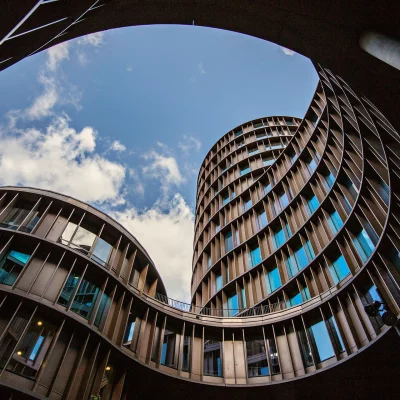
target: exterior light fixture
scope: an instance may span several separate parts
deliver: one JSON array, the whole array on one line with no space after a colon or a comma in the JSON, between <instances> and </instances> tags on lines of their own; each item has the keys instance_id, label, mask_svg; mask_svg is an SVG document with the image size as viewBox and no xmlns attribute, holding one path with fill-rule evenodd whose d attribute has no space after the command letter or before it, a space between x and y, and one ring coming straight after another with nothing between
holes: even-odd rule
<instances>
[{"instance_id":1,"label":"exterior light fixture","mask_svg":"<svg viewBox=\"0 0 400 400\"><path fill-rule=\"evenodd\" d=\"M43 324L43 322L42 321L38 321L37 324L38 326L42 326Z\"/></svg>"},{"instance_id":2,"label":"exterior light fixture","mask_svg":"<svg viewBox=\"0 0 400 400\"><path fill-rule=\"evenodd\" d=\"M108 365L105 369L106 371L110 371L111 369L110 365L109 367Z\"/></svg>"},{"instance_id":3,"label":"exterior light fixture","mask_svg":"<svg viewBox=\"0 0 400 400\"><path fill-rule=\"evenodd\" d=\"M22 351L18 351L17 354L17 355L21 356L22 355Z\"/></svg>"}]
</instances>

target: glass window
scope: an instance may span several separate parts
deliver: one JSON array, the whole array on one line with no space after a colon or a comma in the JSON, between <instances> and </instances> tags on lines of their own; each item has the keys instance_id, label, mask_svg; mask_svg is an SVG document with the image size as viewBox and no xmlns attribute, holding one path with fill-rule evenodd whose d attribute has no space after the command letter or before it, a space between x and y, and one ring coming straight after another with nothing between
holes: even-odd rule
<instances>
[{"instance_id":1,"label":"glass window","mask_svg":"<svg viewBox=\"0 0 400 400\"><path fill-rule=\"evenodd\" d=\"M211 255L209 254L207 254L207 268L208 270L211 266Z\"/></svg>"},{"instance_id":2,"label":"glass window","mask_svg":"<svg viewBox=\"0 0 400 400\"><path fill-rule=\"evenodd\" d=\"M76 232L72 240L70 245L77 250L84 253L84 254L88 254L93 244L96 237L96 235L81 226L80 226Z\"/></svg>"},{"instance_id":3,"label":"glass window","mask_svg":"<svg viewBox=\"0 0 400 400\"><path fill-rule=\"evenodd\" d=\"M190 336L185 334L183 344L182 363L182 370L188 372L190 372Z\"/></svg>"},{"instance_id":4,"label":"glass window","mask_svg":"<svg viewBox=\"0 0 400 400\"><path fill-rule=\"evenodd\" d=\"M336 349L337 347L338 352L343 352L345 351L345 347L343 342L337 325L335 320L333 316L332 316L328 318L327 323L329 331L330 330Z\"/></svg>"},{"instance_id":5,"label":"glass window","mask_svg":"<svg viewBox=\"0 0 400 400\"><path fill-rule=\"evenodd\" d=\"M79 281L80 276L72 271L69 276L66 283L65 284L58 300L58 304L62 305L66 307L69 303L73 293Z\"/></svg>"},{"instance_id":6,"label":"glass window","mask_svg":"<svg viewBox=\"0 0 400 400\"><path fill-rule=\"evenodd\" d=\"M229 267L227 264L225 267L226 279L227 284L230 280L229 273Z\"/></svg>"},{"instance_id":7,"label":"glass window","mask_svg":"<svg viewBox=\"0 0 400 400\"><path fill-rule=\"evenodd\" d=\"M268 222L265 210L261 210L258 214L257 216L259 229L260 229L264 228L267 224Z\"/></svg>"},{"instance_id":8,"label":"glass window","mask_svg":"<svg viewBox=\"0 0 400 400\"><path fill-rule=\"evenodd\" d=\"M248 376L249 378L257 376L269 376L269 370L264 339L261 337L258 338L250 341L246 341L247 364L248 370Z\"/></svg>"},{"instance_id":9,"label":"glass window","mask_svg":"<svg viewBox=\"0 0 400 400\"><path fill-rule=\"evenodd\" d=\"M329 214L328 221L328 223L331 229L334 234L338 232L338 231L343 225L343 223L337 211L333 211L333 212Z\"/></svg>"},{"instance_id":10,"label":"glass window","mask_svg":"<svg viewBox=\"0 0 400 400\"><path fill-rule=\"evenodd\" d=\"M71 309L73 311L79 315L86 319L90 319L90 317L94 309L95 303L99 292L99 288L87 280L83 279L79 287L72 304Z\"/></svg>"},{"instance_id":11,"label":"glass window","mask_svg":"<svg viewBox=\"0 0 400 400\"><path fill-rule=\"evenodd\" d=\"M62 244L68 245L78 225L72 222L68 222L67 226L66 227L59 240Z\"/></svg>"},{"instance_id":12,"label":"glass window","mask_svg":"<svg viewBox=\"0 0 400 400\"><path fill-rule=\"evenodd\" d=\"M239 148L243 146L244 145L244 141L241 141L237 143L237 148Z\"/></svg>"},{"instance_id":13,"label":"glass window","mask_svg":"<svg viewBox=\"0 0 400 400\"><path fill-rule=\"evenodd\" d=\"M134 333L134 331L136 323L136 318L135 318L132 320L128 321L127 327L124 338L124 345L128 345L132 341Z\"/></svg>"},{"instance_id":14,"label":"glass window","mask_svg":"<svg viewBox=\"0 0 400 400\"><path fill-rule=\"evenodd\" d=\"M241 293L242 307L245 309L247 307L246 296L245 289L243 288L245 287L241 288Z\"/></svg>"},{"instance_id":15,"label":"glass window","mask_svg":"<svg viewBox=\"0 0 400 400\"><path fill-rule=\"evenodd\" d=\"M291 158L291 163L293 164L297 159L298 158L298 154L295 153Z\"/></svg>"},{"instance_id":16,"label":"glass window","mask_svg":"<svg viewBox=\"0 0 400 400\"><path fill-rule=\"evenodd\" d=\"M353 239L354 246L355 246L363 262L366 262L374 250L375 246L371 240L365 229L362 229L360 233L356 236Z\"/></svg>"},{"instance_id":17,"label":"glass window","mask_svg":"<svg viewBox=\"0 0 400 400\"><path fill-rule=\"evenodd\" d=\"M223 198L222 201L222 205L226 205L230 200L228 192Z\"/></svg>"},{"instance_id":18,"label":"glass window","mask_svg":"<svg viewBox=\"0 0 400 400\"><path fill-rule=\"evenodd\" d=\"M228 297L227 301L228 305L228 316L231 317L237 314L238 314L239 310L238 296L236 293Z\"/></svg>"},{"instance_id":19,"label":"glass window","mask_svg":"<svg viewBox=\"0 0 400 400\"><path fill-rule=\"evenodd\" d=\"M284 244L286 240L283 229L280 229L280 230L274 233L274 238L276 249L277 249Z\"/></svg>"},{"instance_id":20,"label":"glass window","mask_svg":"<svg viewBox=\"0 0 400 400\"><path fill-rule=\"evenodd\" d=\"M287 307L292 307L301 304L303 302L300 291L298 293L290 297L288 301L287 302Z\"/></svg>"},{"instance_id":21,"label":"glass window","mask_svg":"<svg viewBox=\"0 0 400 400\"><path fill-rule=\"evenodd\" d=\"M252 147L254 148L249 148L248 150L248 154L249 156L255 154L259 153L259 151L258 147Z\"/></svg>"},{"instance_id":22,"label":"glass window","mask_svg":"<svg viewBox=\"0 0 400 400\"><path fill-rule=\"evenodd\" d=\"M309 169L310 174L312 174L315 170L317 166L315 161L312 157L308 162L307 165L308 171Z\"/></svg>"},{"instance_id":23,"label":"glass window","mask_svg":"<svg viewBox=\"0 0 400 400\"><path fill-rule=\"evenodd\" d=\"M271 270L266 272L265 278L266 282L267 292L269 294L273 292L278 289L281 285L281 281L279 271L277 267L275 267L275 268Z\"/></svg>"},{"instance_id":24,"label":"glass window","mask_svg":"<svg viewBox=\"0 0 400 400\"><path fill-rule=\"evenodd\" d=\"M251 168L250 170L250 166L246 165L248 166L242 166L240 170L240 176L241 176L249 172L250 172Z\"/></svg>"},{"instance_id":25,"label":"glass window","mask_svg":"<svg viewBox=\"0 0 400 400\"><path fill-rule=\"evenodd\" d=\"M271 183L268 183L268 184L264 186L264 193L266 194L270 191L272 187Z\"/></svg>"},{"instance_id":26,"label":"glass window","mask_svg":"<svg viewBox=\"0 0 400 400\"><path fill-rule=\"evenodd\" d=\"M326 175L325 173L325 181L328 188L330 188L332 187L334 183L334 179L335 179L333 175L329 170Z\"/></svg>"},{"instance_id":27,"label":"glass window","mask_svg":"<svg viewBox=\"0 0 400 400\"><path fill-rule=\"evenodd\" d=\"M161 352L161 358L160 363L163 365L170 367L176 368L175 361L175 352L176 334L173 332L169 330L165 329L164 334L163 342Z\"/></svg>"},{"instance_id":28,"label":"glass window","mask_svg":"<svg viewBox=\"0 0 400 400\"><path fill-rule=\"evenodd\" d=\"M291 255L287 257L285 261L288 274L290 278L297 274L299 271L299 269L296 261L295 256Z\"/></svg>"},{"instance_id":29,"label":"glass window","mask_svg":"<svg viewBox=\"0 0 400 400\"><path fill-rule=\"evenodd\" d=\"M108 259L110 252L113 246L101 238L99 237L95 245L94 249L92 253L92 258L93 258L100 264L104 266L107 264Z\"/></svg>"},{"instance_id":30,"label":"glass window","mask_svg":"<svg viewBox=\"0 0 400 400\"><path fill-rule=\"evenodd\" d=\"M305 366L308 367L314 365L313 361L312 354L307 338L305 331L302 329L298 330L297 331L298 341L299 341L302 357Z\"/></svg>"},{"instance_id":31,"label":"glass window","mask_svg":"<svg viewBox=\"0 0 400 400\"><path fill-rule=\"evenodd\" d=\"M312 247L310 240L308 240L306 241L306 245L305 247L307 251L308 255L310 259L311 260L315 258L315 254Z\"/></svg>"},{"instance_id":32,"label":"glass window","mask_svg":"<svg viewBox=\"0 0 400 400\"><path fill-rule=\"evenodd\" d=\"M262 260L261 252L259 247L258 246L250 250L249 256L248 258L249 264L249 268L252 268L261 262Z\"/></svg>"},{"instance_id":33,"label":"glass window","mask_svg":"<svg viewBox=\"0 0 400 400\"><path fill-rule=\"evenodd\" d=\"M240 130L235 131L235 136L238 136L242 134L243 133L242 129L238 129Z\"/></svg>"},{"instance_id":34,"label":"glass window","mask_svg":"<svg viewBox=\"0 0 400 400\"><path fill-rule=\"evenodd\" d=\"M264 166L269 166L273 164L275 160L274 157L270 156L266 156L264 157L263 157L262 161Z\"/></svg>"},{"instance_id":35,"label":"glass window","mask_svg":"<svg viewBox=\"0 0 400 400\"><path fill-rule=\"evenodd\" d=\"M289 204L289 200L287 195L286 192L283 192L280 196L279 200L281 205L282 209L286 207Z\"/></svg>"},{"instance_id":36,"label":"glass window","mask_svg":"<svg viewBox=\"0 0 400 400\"><path fill-rule=\"evenodd\" d=\"M321 321L308 328L311 344L314 348L314 352L317 358L317 363L319 363L334 356L334 351L332 345L327 329L326 325L324 321Z\"/></svg>"},{"instance_id":37,"label":"glass window","mask_svg":"<svg viewBox=\"0 0 400 400\"><path fill-rule=\"evenodd\" d=\"M0 283L5 285L12 286L28 261L30 257L30 255L12 250L4 256L0 263Z\"/></svg>"},{"instance_id":38,"label":"glass window","mask_svg":"<svg viewBox=\"0 0 400 400\"><path fill-rule=\"evenodd\" d=\"M19 207L11 209L7 216L4 219L0 225L0 226L5 228L10 229L16 230L28 215L31 209L27 206L28 207L24 208Z\"/></svg>"},{"instance_id":39,"label":"glass window","mask_svg":"<svg viewBox=\"0 0 400 400\"><path fill-rule=\"evenodd\" d=\"M204 340L204 365L203 369L204 375L218 376L222 378L222 371L221 348L221 342L213 340Z\"/></svg>"},{"instance_id":40,"label":"glass window","mask_svg":"<svg viewBox=\"0 0 400 400\"><path fill-rule=\"evenodd\" d=\"M266 138L267 136L266 132L260 132L262 133L257 133L256 136L257 140L258 139Z\"/></svg>"},{"instance_id":41,"label":"glass window","mask_svg":"<svg viewBox=\"0 0 400 400\"><path fill-rule=\"evenodd\" d=\"M250 209L252 205L252 201L250 197L243 199L244 203L244 211L246 211Z\"/></svg>"},{"instance_id":42,"label":"glass window","mask_svg":"<svg viewBox=\"0 0 400 400\"><path fill-rule=\"evenodd\" d=\"M340 281L350 274L350 270L347 264L343 255L341 255L334 261L333 261L329 267L329 269L335 284L339 283Z\"/></svg>"},{"instance_id":43,"label":"glass window","mask_svg":"<svg viewBox=\"0 0 400 400\"><path fill-rule=\"evenodd\" d=\"M220 230L220 225L218 224L216 224L215 231L215 233L218 233Z\"/></svg>"},{"instance_id":44,"label":"glass window","mask_svg":"<svg viewBox=\"0 0 400 400\"><path fill-rule=\"evenodd\" d=\"M234 199L236 196L234 191L232 191L231 195L231 199Z\"/></svg>"},{"instance_id":45,"label":"glass window","mask_svg":"<svg viewBox=\"0 0 400 400\"><path fill-rule=\"evenodd\" d=\"M294 252L298 267L299 267L299 270L303 269L308 263L309 262L307 257L306 252L304 247L301 247Z\"/></svg>"},{"instance_id":46,"label":"glass window","mask_svg":"<svg viewBox=\"0 0 400 400\"><path fill-rule=\"evenodd\" d=\"M310 299L311 298L309 290L307 286L305 286L300 292L302 296L303 302L304 302Z\"/></svg>"},{"instance_id":47,"label":"glass window","mask_svg":"<svg viewBox=\"0 0 400 400\"><path fill-rule=\"evenodd\" d=\"M216 285L216 292L218 292L221 288L222 290L223 285L223 281L221 272L219 272L218 276L217 274L215 279Z\"/></svg>"},{"instance_id":48,"label":"glass window","mask_svg":"<svg viewBox=\"0 0 400 400\"><path fill-rule=\"evenodd\" d=\"M272 145L271 143L271 148L272 150L276 149L280 149L284 146L280 143L273 143Z\"/></svg>"},{"instance_id":49,"label":"glass window","mask_svg":"<svg viewBox=\"0 0 400 400\"><path fill-rule=\"evenodd\" d=\"M280 372L280 367L279 362L278 353L275 342L273 338L269 338L269 345L270 349L269 354L271 366L272 374L279 374Z\"/></svg>"},{"instance_id":50,"label":"glass window","mask_svg":"<svg viewBox=\"0 0 400 400\"><path fill-rule=\"evenodd\" d=\"M226 253L232 250L233 248L233 244L232 231L230 230L226 232L225 233L224 237L225 241L225 251Z\"/></svg>"},{"instance_id":51,"label":"glass window","mask_svg":"<svg viewBox=\"0 0 400 400\"><path fill-rule=\"evenodd\" d=\"M310 214L310 215L313 214L318 207L319 206L319 202L315 194L312 198L308 199L308 206Z\"/></svg>"},{"instance_id":52,"label":"glass window","mask_svg":"<svg viewBox=\"0 0 400 400\"><path fill-rule=\"evenodd\" d=\"M107 293L103 293L101 299L99 307L95 318L94 325L98 327L104 323L106 318L111 304L111 300Z\"/></svg>"},{"instance_id":53,"label":"glass window","mask_svg":"<svg viewBox=\"0 0 400 400\"><path fill-rule=\"evenodd\" d=\"M237 230L233 231L235 232L235 237L234 235L235 240L234 245L237 246L241 243L240 242L239 231Z\"/></svg>"}]
</instances>

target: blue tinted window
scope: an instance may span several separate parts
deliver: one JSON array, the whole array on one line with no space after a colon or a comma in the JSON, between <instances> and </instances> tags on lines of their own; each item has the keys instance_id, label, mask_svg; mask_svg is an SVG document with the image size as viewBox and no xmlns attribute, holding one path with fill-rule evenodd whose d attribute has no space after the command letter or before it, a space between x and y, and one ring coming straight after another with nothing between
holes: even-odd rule
<instances>
[{"instance_id":1,"label":"blue tinted window","mask_svg":"<svg viewBox=\"0 0 400 400\"><path fill-rule=\"evenodd\" d=\"M265 166L269 166L273 164L275 160L273 157L269 156L270 157L265 157L262 159L264 167Z\"/></svg>"},{"instance_id":2,"label":"blue tinted window","mask_svg":"<svg viewBox=\"0 0 400 400\"><path fill-rule=\"evenodd\" d=\"M245 199L244 200L244 211L249 210L251 208L252 204L252 200L249 198Z\"/></svg>"},{"instance_id":3,"label":"blue tinted window","mask_svg":"<svg viewBox=\"0 0 400 400\"><path fill-rule=\"evenodd\" d=\"M298 294L293 295L287 302L288 307L295 306L301 304L303 301L301 295L301 293L296 293Z\"/></svg>"},{"instance_id":4,"label":"blue tinted window","mask_svg":"<svg viewBox=\"0 0 400 400\"><path fill-rule=\"evenodd\" d=\"M231 199L234 199L235 197L236 196L234 190L231 194Z\"/></svg>"},{"instance_id":5,"label":"blue tinted window","mask_svg":"<svg viewBox=\"0 0 400 400\"><path fill-rule=\"evenodd\" d=\"M292 234L291 231L288 221L287 223L286 221L285 226L285 231L287 238L290 238Z\"/></svg>"},{"instance_id":6,"label":"blue tinted window","mask_svg":"<svg viewBox=\"0 0 400 400\"><path fill-rule=\"evenodd\" d=\"M282 208L284 208L289 204L289 200L286 193L284 192L283 193L280 197L280 201Z\"/></svg>"},{"instance_id":7,"label":"blue tinted window","mask_svg":"<svg viewBox=\"0 0 400 400\"><path fill-rule=\"evenodd\" d=\"M24 265L26 264L30 257L30 255L19 252L13 250L11 250L8 256L11 260L16 262L23 266Z\"/></svg>"},{"instance_id":8,"label":"blue tinted window","mask_svg":"<svg viewBox=\"0 0 400 400\"><path fill-rule=\"evenodd\" d=\"M319 202L316 196L315 195L310 199L308 201L308 205L310 213L311 214L313 214L318 207L319 206Z\"/></svg>"},{"instance_id":9,"label":"blue tinted window","mask_svg":"<svg viewBox=\"0 0 400 400\"><path fill-rule=\"evenodd\" d=\"M230 199L229 196L229 194L227 194L226 197L223 197L222 204L224 205L228 203Z\"/></svg>"},{"instance_id":10,"label":"blue tinted window","mask_svg":"<svg viewBox=\"0 0 400 400\"><path fill-rule=\"evenodd\" d=\"M266 194L270 191L272 187L270 183L268 184L264 187L264 193Z\"/></svg>"},{"instance_id":11,"label":"blue tinted window","mask_svg":"<svg viewBox=\"0 0 400 400\"><path fill-rule=\"evenodd\" d=\"M225 239L225 251L228 252L233 249L233 243L232 234L232 230L231 232L230 230L226 232L224 237Z\"/></svg>"},{"instance_id":12,"label":"blue tinted window","mask_svg":"<svg viewBox=\"0 0 400 400\"><path fill-rule=\"evenodd\" d=\"M290 278L294 276L299 270L294 256L289 256L285 261L288 273Z\"/></svg>"},{"instance_id":13,"label":"blue tinted window","mask_svg":"<svg viewBox=\"0 0 400 400\"><path fill-rule=\"evenodd\" d=\"M257 247L255 248L250 250L249 257L249 268L251 268L260 263L262 260L261 252L259 247Z\"/></svg>"},{"instance_id":14,"label":"blue tinted window","mask_svg":"<svg viewBox=\"0 0 400 400\"><path fill-rule=\"evenodd\" d=\"M313 250L312 246L309 240L307 240L306 245L306 249L308 252L308 254L311 260L315 258L315 254Z\"/></svg>"},{"instance_id":15,"label":"blue tinted window","mask_svg":"<svg viewBox=\"0 0 400 400\"><path fill-rule=\"evenodd\" d=\"M248 154L249 156L255 154L256 154L260 151L259 150L256 146L255 148L248 149Z\"/></svg>"},{"instance_id":16,"label":"blue tinted window","mask_svg":"<svg viewBox=\"0 0 400 400\"><path fill-rule=\"evenodd\" d=\"M222 276L221 272L219 275L216 275L216 282L215 280L216 284L216 291L220 291L218 290L222 289L223 283Z\"/></svg>"},{"instance_id":17,"label":"blue tinted window","mask_svg":"<svg viewBox=\"0 0 400 400\"><path fill-rule=\"evenodd\" d=\"M326 325L324 321L321 321L313 325L312 325L309 331L311 338L311 340L315 346L316 354L318 356L317 363L321 362L334 356L334 352L330 338L327 329Z\"/></svg>"},{"instance_id":18,"label":"blue tinted window","mask_svg":"<svg viewBox=\"0 0 400 400\"><path fill-rule=\"evenodd\" d=\"M240 175L243 175L249 172L250 172L250 167L248 166L246 167L242 167L240 171Z\"/></svg>"},{"instance_id":19,"label":"blue tinted window","mask_svg":"<svg viewBox=\"0 0 400 400\"><path fill-rule=\"evenodd\" d=\"M235 136L238 136L242 134L243 132L241 129L235 132Z\"/></svg>"},{"instance_id":20,"label":"blue tinted window","mask_svg":"<svg viewBox=\"0 0 400 400\"><path fill-rule=\"evenodd\" d=\"M303 301L306 301L310 299L311 298L310 293L308 287L304 287L301 291L301 293Z\"/></svg>"},{"instance_id":21,"label":"blue tinted window","mask_svg":"<svg viewBox=\"0 0 400 400\"><path fill-rule=\"evenodd\" d=\"M317 166L315 160L312 158L308 163L308 168L310 173L311 173L315 170Z\"/></svg>"},{"instance_id":22,"label":"blue tinted window","mask_svg":"<svg viewBox=\"0 0 400 400\"><path fill-rule=\"evenodd\" d=\"M345 349L345 347L342 339L337 325L335 320L333 316L331 316L327 321L328 325L330 326L331 332L338 350L340 351L338 352L343 352Z\"/></svg>"},{"instance_id":23,"label":"blue tinted window","mask_svg":"<svg viewBox=\"0 0 400 400\"><path fill-rule=\"evenodd\" d=\"M280 231L275 232L274 236L276 248L277 249L282 245L284 244L286 240L285 237L283 229L278 230Z\"/></svg>"},{"instance_id":24,"label":"blue tinted window","mask_svg":"<svg viewBox=\"0 0 400 400\"><path fill-rule=\"evenodd\" d=\"M245 308L247 307L246 298L245 289L243 288L241 288L241 293L242 307Z\"/></svg>"},{"instance_id":25,"label":"blue tinted window","mask_svg":"<svg viewBox=\"0 0 400 400\"><path fill-rule=\"evenodd\" d=\"M329 269L335 284L336 284L346 277L350 272L350 270L343 256L344 255L340 255L329 267Z\"/></svg>"},{"instance_id":26,"label":"blue tinted window","mask_svg":"<svg viewBox=\"0 0 400 400\"><path fill-rule=\"evenodd\" d=\"M29 259L30 255L11 250L6 256L2 257L4 258L0 261L0 283L6 285L12 286L18 277L25 265Z\"/></svg>"},{"instance_id":27,"label":"blue tinted window","mask_svg":"<svg viewBox=\"0 0 400 400\"><path fill-rule=\"evenodd\" d=\"M296 260L300 270L304 268L308 263L308 259L304 248L302 247L295 251L295 254Z\"/></svg>"},{"instance_id":28,"label":"blue tinted window","mask_svg":"<svg viewBox=\"0 0 400 400\"><path fill-rule=\"evenodd\" d=\"M37 340L29 357L29 360L33 361L35 360L38 353L44 340L44 336L42 336L40 335Z\"/></svg>"},{"instance_id":29,"label":"blue tinted window","mask_svg":"<svg viewBox=\"0 0 400 400\"><path fill-rule=\"evenodd\" d=\"M73 311L84 318L89 319L93 311L96 300L99 292L99 288L85 279L83 279L76 294L72 304L71 309Z\"/></svg>"},{"instance_id":30,"label":"blue tinted window","mask_svg":"<svg viewBox=\"0 0 400 400\"><path fill-rule=\"evenodd\" d=\"M325 175L325 180L328 187L329 188L331 188L333 186L334 182L334 177L332 173L330 172L329 171L327 175Z\"/></svg>"},{"instance_id":31,"label":"blue tinted window","mask_svg":"<svg viewBox=\"0 0 400 400\"><path fill-rule=\"evenodd\" d=\"M104 266L107 263L110 252L112 248L111 244L110 244L101 238L98 238L93 251L92 256L98 263Z\"/></svg>"},{"instance_id":32,"label":"blue tinted window","mask_svg":"<svg viewBox=\"0 0 400 400\"><path fill-rule=\"evenodd\" d=\"M268 222L267 218L266 213L265 211L261 211L258 215L258 221L259 229L261 229L266 226Z\"/></svg>"},{"instance_id":33,"label":"blue tinted window","mask_svg":"<svg viewBox=\"0 0 400 400\"><path fill-rule=\"evenodd\" d=\"M209 269L211 266L211 255L209 254L207 254L207 268Z\"/></svg>"},{"instance_id":34,"label":"blue tinted window","mask_svg":"<svg viewBox=\"0 0 400 400\"><path fill-rule=\"evenodd\" d=\"M298 156L296 153L291 157L291 162L293 163L297 160Z\"/></svg>"},{"instance_id":35,"label":"blue tinted window","mask_svg":"<svg viewBox=\"0 0 400 400\"><path fill-rule=\"evenodd\" d=\"M268 294L272 293L273 292L278 289L281 285L281 281L279 271L277 267L275 267L275 268L267 272L265 276L267 289Z\"/></svg>"},{"instance_id":36,"label":"blue tinted window","mask_svg":"<svg viewBox=\"0 0 400 400\"><path fill-rule=\"evenodd\" d=\"M362 229L360 233L354 238L353 237L353 242L363 262L366 262L369 257L372 253L375 247L373 243L365 230L366 229Z\"/></svg>"},{"instance_id":37,"label":"blue tinted window","mask_svg":"<svg viewBox=\"0 0 400 400\"><path fill-rule=\"evenodd\" d=\"M109 296L105 293L103 293L97 313L95 318L94 325L98 327L100 326L100 325L105 319L107 315L107 312L111 303L111 300Z\"/></svg>"},{"instance_id":38,"label":"blue tinted window","mask_svg":"<svg viewBox=\"0 0 400 400\"><path fill-rule=\"evenodd\" d=\"M342 227L343 223L337 211L335 211L331 213L328 218L328 223L333 233L337 233L340 228Z\"/></svg>"},{"instance_id":39,"label":"blue tinted window","mask_svg":"<svg viewBox=\"0 0 400 400\"><path fill-rule=\"evenodd\" d=\"M228 314L229 316L233 316L237 314L239 311L238 297L237 294L235 294L229 297L228 298Z\"/></svg>"}]
</instances>

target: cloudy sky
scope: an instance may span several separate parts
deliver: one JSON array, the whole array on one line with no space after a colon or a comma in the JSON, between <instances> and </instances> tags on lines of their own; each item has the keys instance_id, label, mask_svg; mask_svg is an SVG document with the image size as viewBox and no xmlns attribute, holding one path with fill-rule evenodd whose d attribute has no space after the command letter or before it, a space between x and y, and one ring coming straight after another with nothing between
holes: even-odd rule
<instances>
[{"instance_id":1,"label":"cloudy sky","mask_svg":"<svg viewBox=\"0 0 400 400\"><path fill-rule=\"evenodd\" d=\"M191 26L142 26L98 33L59 45L20 62L0 74L0 185L22 185L54 190L88 202L110 214L132 232L147 250L161 273L170 297L189 302L196 180L199 167L208 150L223 134L243 122L267 115L290 115L302 117L309 104L317 83L317 76L310 61L292 51L264 41L235 33Z\"/></svg>"}]
</instances>

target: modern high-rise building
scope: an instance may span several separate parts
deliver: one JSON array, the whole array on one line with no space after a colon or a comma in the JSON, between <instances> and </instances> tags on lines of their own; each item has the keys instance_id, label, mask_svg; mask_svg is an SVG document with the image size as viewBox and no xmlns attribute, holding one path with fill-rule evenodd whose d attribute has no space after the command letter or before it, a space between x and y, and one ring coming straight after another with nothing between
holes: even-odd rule
<instances>
[{"instance_id":1,"label":"modern high-rise building","mask_svg":"<svg viewBox=\"0 0 400 400\"><path fill-rule=\"evenodd\" d=\"M400 340L394 329L384 324L384 312L400 315L400 135L369 99L359 95L327 69L319 68L320 81L304 118L267 117L245 123L224 135L207 154L198 175L191 305L169 299L158 271L143 247L129 232L102 212L78 200L57 193L33 188L7 187L0 188L0 399L98 399L105 400L201 398L227 399L284 398L290 399L397 398ZM371 318L363 308L375 301L383 304Z\"/></svg>"}]
</instances>

